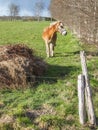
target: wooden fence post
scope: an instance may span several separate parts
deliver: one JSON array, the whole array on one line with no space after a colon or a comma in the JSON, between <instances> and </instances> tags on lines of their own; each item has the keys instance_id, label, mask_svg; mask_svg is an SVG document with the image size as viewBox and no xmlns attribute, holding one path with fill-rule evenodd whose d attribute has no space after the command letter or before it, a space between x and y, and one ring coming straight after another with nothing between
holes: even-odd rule
<instances>
[{"instance_id":1,"label":"wooden fence post","mask_svg":"<svg viewBox=\"0 0 98 130\"><path fill-rule=\"evenodd\" d=\"M96 125L96 120L94 110L92 98L91 87L90 88L90 83L87 70L86 61L85 52L83 51L80 52L81 64L82 68L82 72L85 78L85 93L86 105L87 109L88 119L91 125Z\"/></svg>"},{"instance_id":2,"label":"wooden fence post","mask_svg":"<svg viewBox=\"0 0 98 130\"><path fill-rule=\"evenodd\" d=\"M78 93L79 107L79 116L80 122L83 126L85 124L86 118L86 113L85 100L85 80L83 75L81 73L78 77Z\"/></svg>"}]
</instances>

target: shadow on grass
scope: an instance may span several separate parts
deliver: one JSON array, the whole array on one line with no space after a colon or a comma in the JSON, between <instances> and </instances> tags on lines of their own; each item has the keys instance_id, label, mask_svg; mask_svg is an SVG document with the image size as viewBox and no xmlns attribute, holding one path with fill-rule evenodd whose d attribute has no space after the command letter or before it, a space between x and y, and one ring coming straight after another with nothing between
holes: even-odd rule
<instances>
[{"instance_id":1,"label":"shadow on grass","mask_svg":"<svg viewBox=\"0 0 98 130\"><path fill-rule=\"evenodd\" d=\"M76 51L74 52L64 52L66 53L62 52L64 53L60 53L58 52L57 54L56 52L54 57L63 57L70 56L78 54L80 54L80 51Z\"/></svg>"},{"instance_id":2,"label":"shadow on grass","mask_svg":"<svg viewBox=\"0 0 98 130\"><path fill-rule=\"evenodd\" d=\"M60 53L55 53L55 57L64 57L74 55L80 54L80 51L74 51L76 52L72 52ZM85 50L86 55L97 56L98 56L98 52L86 51Z\"/></svg>"},{"instance_id":3,"label":"shadow on grass","mask_svg":"<svg viewBox=\"0 0 98 130\"><path fill-rule=\"evenodd\" d=\"M96 117L96 125L98 128L98 117Z\"/></svg>"},{"instance_id":4,"label":"shadow on grass","mask_svg":"<svg viewBox=\"0 0 98 130\"><path fill-rule=\"evenodd\" d=\"M71 77L71 75L76 75L76 72L79 72L79 68L75 66L63 66L53 65L49 65L47 71L46 72L43 76L37 77L36 78L37 84L39 84L43 82L52 84L53 83L57 82L57 80L61 80L59 79L63 80Z\"/></svg>"},{"instance_id":5,"label":"shadow on grass","mask_svg":"<svg viewBox=\"0 0 98 130\"><path fill-rule=\"evenodd\" d=\"M96 126L92 125L89 126L90 130L98 130L98 117L96 117Z\"/></svg>"}]
</instances>

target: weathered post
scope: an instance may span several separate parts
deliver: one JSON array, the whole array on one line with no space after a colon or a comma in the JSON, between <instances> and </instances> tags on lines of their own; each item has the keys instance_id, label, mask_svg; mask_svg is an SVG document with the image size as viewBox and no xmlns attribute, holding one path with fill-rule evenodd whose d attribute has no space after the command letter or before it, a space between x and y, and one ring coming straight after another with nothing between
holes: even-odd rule
<instances>
[{"instance_id":1,"label":"weathered post","mask_svg":"<svg viewBox=\"0 0 98 130\"><path fill-rule=\"evenodd\" d=\"M85 123L86 117L86 113L85 100L85 80L83 75L81 73L78 77L78 93L79 107L79 116L80 122L83 126Z\"/></svg>"},{"instance_id":2,"label":"weathered post","mask_svg":"<svg viewBox=\"0 0 98 130\"><path fill-rule=\"evenodd\" d=\"M86 105L87 109L88 119L91 125L96 125L96 120L94 110L92 98L91 87L90 88L90 83L87 70L86 61L85 52L83 51L80 52L81 64L82 68L82 72L85 78L85 93Z\"/></svg>"}]
</instances>

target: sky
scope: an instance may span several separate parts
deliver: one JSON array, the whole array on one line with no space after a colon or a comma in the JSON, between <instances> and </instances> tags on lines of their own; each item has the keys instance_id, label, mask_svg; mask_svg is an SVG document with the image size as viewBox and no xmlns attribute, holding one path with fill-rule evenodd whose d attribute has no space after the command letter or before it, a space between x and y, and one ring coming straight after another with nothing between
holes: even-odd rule
<instances>
[{"instance_id":1,"label":"sky","mask_svg":"<svg viewBox=\"0 0 98 130\"><path fill-rule=\"evenodd\" d=\"M35 3L40 0L0 0L0 16L4 16L4 15L8 16L9 15L8 10L9 5L12 3L18 5L20 9L19 14L21 16L33 16L33 12L34 4ZM44 16L49 17L50 15L50 13L48 9L50 2L50 0L42 0L44 3L45 7L43 12L42 12L41 16Z\"/></svg>"}]
</instances>

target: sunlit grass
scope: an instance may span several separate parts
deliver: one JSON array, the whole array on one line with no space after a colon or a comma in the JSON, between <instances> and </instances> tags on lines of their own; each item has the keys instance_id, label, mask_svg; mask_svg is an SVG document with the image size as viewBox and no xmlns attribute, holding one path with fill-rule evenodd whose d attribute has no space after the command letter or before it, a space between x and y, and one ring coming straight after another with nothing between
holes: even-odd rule
<instances>
[{"instance_id":1,"label":"sunlit grass","mask_svg":"<svg viewBox=\"0 0 98 130\"><path fill-rule=\"evenodd\" d=\"M81 73L81 69L79 51L85 49L85 51L88 51L89 46L82 45L70 31L68 31L68 35L66 36L62 36L58 33L57 45L55 49L55 56L52 58L46 58L45 50L45 46L41 36L42 34L43 28L47 26L50 22L29 22L16 21L12 22L0 22L0 45L13 44L22 43L20 44L25 44L31 48L35 51L36 55L40 56L49 64L48 68L46 72L41 79L37 78L37 84L33 88L29 88L21 90L4 90L0 91L0 118L4 115L9 115L15 119L14 124L17 129L23 129L25 128L30 129L34 128L35 130L39 130L42 126L45 130L48 127L53 130L58 130L67 128L68 130L73 129L77 130L81 129L85 130L90 129L87 127L83 128L79 125L78 116L78 109L77 86L77 76ZM87 60L89 72L91 85L93 89L93 98L95 107L95 111L98 118L98 108L97 110L98 103L98 99L97 101L98 93L97 95L98 89L98 76L97 69L98 71L97 59L97 55L95 56L91 56L91 58L88 54L88 62ZM1 128L3 128L7 129L7 127L14 127L12 126L5 126ZM31 115L26 114L29 110L31 113ZM95 53L95 49L94 47L94 51ZM89 50L93 51L93 49ZM35 111L35 115L33 115L34 113ZM91 45L90 48L92 48Z\"/></svg>"}]
</instances>

